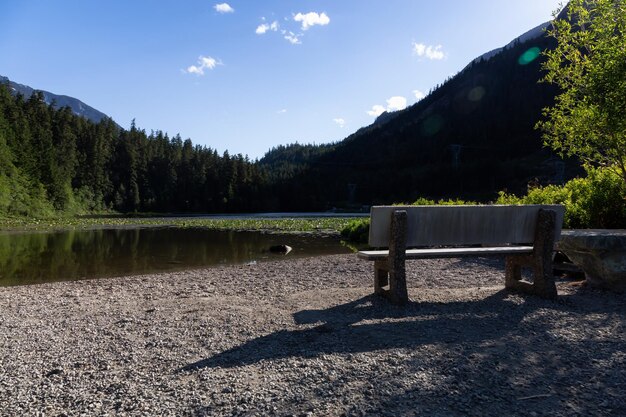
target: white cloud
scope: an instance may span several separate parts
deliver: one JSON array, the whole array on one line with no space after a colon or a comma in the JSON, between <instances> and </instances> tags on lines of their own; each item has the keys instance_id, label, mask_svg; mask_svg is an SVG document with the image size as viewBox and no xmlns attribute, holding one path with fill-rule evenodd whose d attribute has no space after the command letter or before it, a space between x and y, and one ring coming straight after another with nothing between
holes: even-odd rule
<instances>
[{"instance_id":1,"label":"white cloud","mask_svg":"<svg viewBox=\"0 0 626 417\"><path fill-rule=\"evenodd\" d=\"M422 43L413 42L413 53L420 57L425 57L431 60L441 60L445 58L445 54L442 50L442 45L438 45L434 46L430 45L426 45Z\"/></svg>"},{"instance_id":2,"label":"white cloud","mask_svg":"<svg viewBox=\"0 0 626 417\"><path fill-rule=\"evenodd\" d=\"M378 105L374 105L371 110L365 112L369 115L373 117L377 117L386 111L393 112L391 111L396 111L405 109L407 105L407 98L400 96L393 96L386 100L387 106Z\"/></svg>"},{"instance_id":3,"label":"white cloud","mask_svg":"<svg viewBox=\"0 0 626 417\"><path fill-rule=\"evenodd\" d=\"M345 126L346 122L343 118L334 118L333 121L341 128L343 128Z\"/></svg>"},{"instance_id":4,"label":"white cloud","mask_svg":"<svg viewBox=\"0 0 626 417\"><path fill-rule=\"evenodd\" d=\"M280 33L290 44L295 45L301 44L304 34L303 32L316 25L324 26L330 24L330 19L326 13L319 14L315 12L304 13L298 13L292 17L293 21L301 23L301 30L299 33L289 30L289 26L294 26L293 23L290 24L291 19L285 17L282 25L286 29L281 29L281 24L276 20L271 23L267 22L265 17L261 17L261 24L258 25L255 31L256 34L261 35L265 34L271 31Z\"/></svg>"},{"instance_id":5,"label":"white cloud","mask_svg":"<svg viewBox=\"0 0 626 417\"><path fill-rule=\"evenodd\" d=\"M426 94L423 92L419 90L413 90L413 93L415 97L418 101L421 100L426 97Z\"/></svg>"},{"instance_id":6,"label":"white cloud","mask_svg":"<svg viewBox=\"0 0 626 417\"><path fill-rule=\"evenodd\" d=\"M413 42L413 51L416 55L421 56L422 56L425 54L426 46L425 44Z\"/></svg>"},{"instance_id":7,"label":"white cloud","mask_svg":"<svg viewBox=\"0 0 626 417\"><path fill-rule=\"evenodd\" d=\"M278 114L283 114L287 113L287 109L280 109L282 110L278 110L277 113Z\"/></svg>"},{"instance_id":8,"label":"white cloud","mask_svg":"<svg viewBox=\"0 0 626 417\"><path fill-rule=\"evenodd\" d=\"M297 13L294 17L294 21L301 22L302 26L301 25L302 30L307 30L311 27L317 25L323 26L329 24L330 20L329 16L324 13L319 14L315 12L310 12L305 14L301 13Z\"/></svg>"},{"instance_id":9,"label":"white cloud","mask_svg":"<svg viewBox=\"0 0 626 417\"><path fill-rule=\"evenodd\" d=\"M284 38L292 44L297 45L295 44L300 44L302 43L300 39L303 35L301 34L296 34L290 31L289 32L285 31L281 32L284 36Z\"/></svg>"},{"instance_id":10,"label":"white cloud","mask_svg":"<svg viewBox=\"0 0 626 417\"><path fill-rule=\"evenodd\" d=\"M264 34L268 31L274 31L274 32L278 31L279 27L279 22L275 21L270 24L264 23L258 26L255 32L260 35Z\"/></svg>"},{"instance_id":11,"label":"white cloud","mask_svg":"<svg viewBox=\"0 0 626 417\"><path fill-rule=\"evenodd\" d=\"M405 109L407 105L407 100L405 97L399 96L395 96L390 98L387 100L387 110L390 111L396 111Z\"/></svg>"},{"instance_id":12,"label":"white cloud","mask_svg":"<svg viewBox=\"0 0 626 417\"><path fill-rule=\"evenodd\" d=\"M234 9L227 3L226 3L215 4L214 9L218 12L223 14L226 13L233 13L234 11Z\"/></svg>"},{"instance_id":13,"label":"white cloud","mask_svg":"<svg viewBox=\"0 0 626 417\"><path fill-rule=\"evenodd\" d=\"M298 33L288 29L294 26L291 19L286 17L282 23L285 29L281 28L281 24L276 20L271 23L267 22L265 17L261 17L261 22L256 28L255 33L259 35L263 35L271 31L280 33L290 44L295 45L301 44L304 34L303 32L316 25L324 26L330 24L330 18L324 13L309 12L305 14L301 13L298 13L292 16L293 21L301 23L301 29Z\"/></svg>"},{"instance_id":14,"label":"white cloud","mask_svg":"<svg viewBox=\"0 0 626 417\"><path fill-rule=\"evenodd\" d=\"M191 74L195 74L199 76L204 75L206 69L211 70L221 63L215 59L211 57L199 56L197 65L191 65L184 71Z\"/></svg>"},{"instance_id":15,"label":"white cloud","mask_svg":"<svg viewBox=\"0 0 626 417\"><path fill-rule=\"evenodd\" d=\"M371 110L367 111L367 114L374 117L378 117L379 116L386 111L385 107L381 105L374 105Z\"/></svg>"}]
</instances>

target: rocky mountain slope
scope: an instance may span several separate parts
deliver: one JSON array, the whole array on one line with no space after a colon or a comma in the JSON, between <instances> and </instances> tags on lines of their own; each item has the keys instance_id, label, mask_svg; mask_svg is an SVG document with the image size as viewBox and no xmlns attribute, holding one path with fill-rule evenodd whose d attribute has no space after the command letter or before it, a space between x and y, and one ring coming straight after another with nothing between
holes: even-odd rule
<instances>
[{"instance_id":1,"label":"rocky mountain slope","mask_svg":"<svg viewBox=\"0 0 626 417\"><path fill-rule=\"evenodd\" d=\"M78 99L64 95L58 95L47 91L34 89L29 86L17 83L4 76L0 76L0 83L4 84L8 84L10 90L16 94L21 94L26 100L36 91L42 91L46 104L53 104L55 108L70 107L74 114L84 117L96 123L100 122L103 118L107 118L108 116Z\"/></svg>"}]
</instances>

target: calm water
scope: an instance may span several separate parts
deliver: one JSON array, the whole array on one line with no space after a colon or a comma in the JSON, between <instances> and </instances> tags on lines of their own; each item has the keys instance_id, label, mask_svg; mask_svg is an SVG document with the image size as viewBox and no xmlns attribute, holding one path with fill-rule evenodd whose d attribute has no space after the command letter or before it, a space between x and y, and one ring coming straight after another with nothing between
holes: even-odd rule
<instances>
[{"instance_id":1,"label":"calm water","mask_svg":"<svg viewBox=\"0 0 626 417\"><path fill-rule=\"evenodd\" d=\"M0 286L119 276L154 272L180 270L211 265L245 263L275 259L345 253L351 252L341 245L336 238L270 234L251 232L218 231L202 229L152 228L134 228L126 229L73 230L49 233L0 233ZM285 243L294 249L287 256L268 252L269 246Z\"/></svg>"}]
</instances>

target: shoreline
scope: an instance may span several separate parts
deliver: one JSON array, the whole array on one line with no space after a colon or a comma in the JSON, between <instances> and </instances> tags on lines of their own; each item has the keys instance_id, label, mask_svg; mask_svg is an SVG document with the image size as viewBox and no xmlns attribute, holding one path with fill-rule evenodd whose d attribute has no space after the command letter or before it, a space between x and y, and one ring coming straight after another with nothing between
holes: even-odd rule
<instances>
[{"instance_id":1,"label":"shoreline","mask_svg":"<svg viewBox=\"0 0 626 417\"><path fill-rule=\"evenodd\" d=\"M372 295L372 265L351 255L334 255L314 258L288 259L245 265L222 266L178 272L0 288L0 358L3 371L0 376L0 415L170 415L505 415L626 415L626 336L626 296L560 283L558 303L505 292L502 260L478 258L408 261L407 278L411 303L405 308L395 307Z\"/></svg>"}]
</instances>

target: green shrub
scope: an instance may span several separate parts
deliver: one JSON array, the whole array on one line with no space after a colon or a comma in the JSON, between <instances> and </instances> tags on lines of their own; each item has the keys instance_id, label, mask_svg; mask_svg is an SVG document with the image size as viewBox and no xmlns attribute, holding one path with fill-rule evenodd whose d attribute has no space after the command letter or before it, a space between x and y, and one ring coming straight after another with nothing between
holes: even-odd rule
<instances>
[{"instance_id":1,"label":"green shrub","mask_svg":"<svg viewBox=\"0 0 626 417\"><path fill-rule=\"evenodd\" d=\"M428 199L427 198L419 197L412 205L416 206L431 205L474 205L479 204L473 201L467 201L459 199L450 199L444 200L442 199L437 201Z\"/></svg>"},{"instance_id":2,"label":"green shrub","mask_svg":"<svg viewBox=\"0 0 626 417\"><path fill-rule=\"evenodd\" d=\"M363 218L361 219L355 219L348 222L340 232L342 237L347 240L358 243L368 243L370 221L369 218Z\"/></svg>"},{"instance_id":3,"label":"green shrub","mask_svg":"<svg viewBox=\"0 0 626 417\"><path fill-rule=\"evenodd\" d=\"M475 205L479 204L479 203L472 201L467 201L459 199L449 199L445 200L441 200L437 201L436 205Z\"/></svg>"},{"instance_id":4,"label":"green shrub","mask_svg":"<svg viewBox=\"0 0 626 417\"><path fill-rule=\"evenodd\" d=\"M420 197L413 203L411 204L415 206L430 205L434 205L436 204L434 200L430 200L422 197Z\"/></svg>"},{"instance_id":5,"label":"green shrub","mask_svg":"<svg viewBox=\"0 0 626 417\"><path fill-rule=\"evenodd\" d=\"M47 197L44 187L38 182L29 181L15 170L9 175L4 175L0 174L0 216L12 217L17 216L42 217L48 216L55 212Z\"/></svg>"},{"instance_id":6,"label":"green shrub","mask_svg":"<svg viewBox=\"0 0 626 417\"><path fill-rule=\"evenodd\" d=\"M587 167L587 178L578 178L571 180L562 186L551 185L534 188L528 191L527 195L520 197L500 192L496 204L563 204L566 209L564 221L564 228L626 228L626 187L622 178L613 170L606 168L595 168Z\"/></svg>"}]
</instances>

